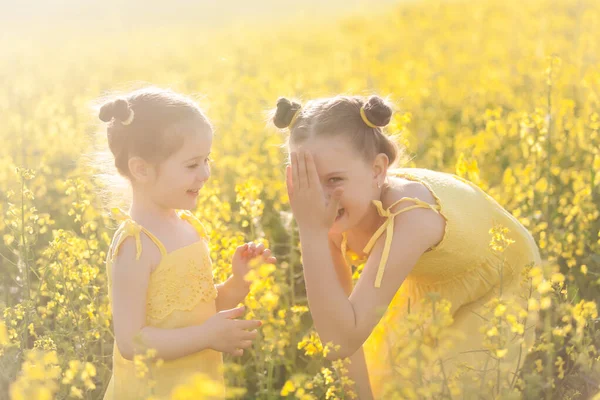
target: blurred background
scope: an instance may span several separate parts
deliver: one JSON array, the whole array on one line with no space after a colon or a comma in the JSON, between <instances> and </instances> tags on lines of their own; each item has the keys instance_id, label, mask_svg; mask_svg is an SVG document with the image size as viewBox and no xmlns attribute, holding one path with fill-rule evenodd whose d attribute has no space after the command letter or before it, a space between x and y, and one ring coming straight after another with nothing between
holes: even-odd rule
<instances>
[{"instance_id":1,"label":"blurred background","mask_svg":"<svg viewBox=\"0 0 600 400\"><path fill-rule=\"evenodd\" d=\"M599 66L600 2L593 0L561 0L251 1L34 1L17 3L0 1L0 214L0 399L69 398L101 399L111 371L113 338L103 259L117 223L106 210L111 205L127 206L115 195L108 204L104 195L118 190L101 186L88 162L91 153L106 146L105 132L93 108L105 95L151 84L194 96L216 127L213 175L195 212L210 232L215 281L223 281L230 271L229 260L236 245L258 237L272 246L281 263L257 269L260 277L247 301L248 317L266 321L255 347L242 359L228 360L227 385L241 388L239 399L343 398L338 374L327 379L330 363L324 359L307 310L296 230L291 222L284 183L285 135L269 125L266 117L280 95L304 100L338 94L387 95L397 108L388 130L408 154L402 164L454 173L477 183L513 214L533 233L546 261L531 278L542 299L530 303L531 310L541 308L543 316L536 345L527 355L527 366L517 375L453 387L451 396L437 376L423 379L412 369L397 378L403 398L445 398L487 393L503 398L590 398L599 390L597 301L600 297L600 136L600 70ZM201 382L180 391L175 398L203 398ZM405 356L418 359L422 341ZM510 319L497 322L511 330ZM141 360L151 371L153 360ZM355 266L356 280L362 267Z\"/></svg>"},{"instance_id":2,"label":"blurred background","mask_svg":"<svg viewBox=\"0 0 600 400\"><path fill-rule=\"evenodd\" d=\"M315 19L323 15L333 16L357 11L379 8L399 2L392 0L377 0L373 1L357 0L346 1L336 0L325 2L309 0L295 2L285 1L260 0L249 2L235 0L228 2L178 0L167 2L163 0L153 0L142 2L133 1L125 2L114 0L84 3L74 0L54 0L31 2L24 4L18 4L2 0L3 13L1 19L2 23L18 26L33 23L51 28L57 23L75 26L82 24L100 25L104 23L110 29L134 26L138 27L150 24L169 25L216 26L227 25L233 21L269 21L284 20L301 15L308 15ZM401 0L406 3L412 0Z\"/></svg>"}]
</instances>

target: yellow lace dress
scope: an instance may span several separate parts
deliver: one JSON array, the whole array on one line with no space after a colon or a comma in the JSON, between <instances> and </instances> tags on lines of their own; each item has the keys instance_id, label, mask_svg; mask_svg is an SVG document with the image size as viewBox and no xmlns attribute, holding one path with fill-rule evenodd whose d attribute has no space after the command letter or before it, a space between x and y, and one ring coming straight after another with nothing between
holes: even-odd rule
<instances>
[{"instance_id":1,"label":"yellow lace dress","mask_svg":"<svg viewBox=\"0 0 600 400\"><path fill-rule=\"evenodd\" d=\"M457 176L425 169L407 168L393 171L394 175L421 183L428 188L436 200L436 206L414 198L404 198L384 209L379 201L374 202L379 214L388 219L373 236L363 251L366 255L381 236L385 236L385 244L375 284L377 288L385 277L384 272L392 239L394 219L398 214L417 208L428 208L444 217L446 224L444 236L441 242L423 254L399 289L383 317L364 345L369 374L375 398L380 399L386 383L393 379L395 365L390 358L395 344L401 341L395 334L395 327L401 325L410 305L412 313L427 293L436 292L451 302L451 313L455 319L451 327L464 335L464 339L459 339L445 365L446 373L452 373L460 362L480 367L489 356L483 351L483 335L480 331L484 321L480 316L487 301L497 296L502 285L502 299L518 299L521 303L521 272L525 266L541 262L538 248L529 232L517 220L479 187ZM499 225L509 229L506 236L515 241L502 253L492 251L490 229ZM505 361L517 364L518 360L523 361L524 355L520 358L516 341L511 344ZM342 241L342 251L350 261L353 256L356 264L356 253L348 252L345 234ZM531 344L535 330L528 326L525 335L525 342ZM400 210L394 207L400 203L412 204Z\"/></svg>"},{"instance_id":2,"label":"yellow lace dress","mask_svg":"<svg viewBox=\"0 0 600 400\"><path fill-rule=\"evenodd\" d=\"M178 211L179 216L193 225L201 237L200 241L167 253L163 244L153 235L126 215L121 214L123 221L116 232L109 250L107 260L108 291L111 304L111 266L120 246L127 237L135 237L138 260L142 251L140 233L146 234L160 250L162 257L160 263L151 274L147 292L146 315L146 325L166 329L172 329L202 324L216 312L215 300L218 293L213 282L212 268L207 241L207 236L200 222L189 211ZM209 349L174 360L166 361L161 365L151 367L144 377L136 377L136 367L133 362L122 357L115 341L113 353L113 367L112 376L103 400L122 400L145 399L152 394L154 399L169 399L173 388L181 384L188 383L193 374L202 373L223 385L222 353ZM156 382L153 386L150 379Z\"/></svg>"}]
</instances>

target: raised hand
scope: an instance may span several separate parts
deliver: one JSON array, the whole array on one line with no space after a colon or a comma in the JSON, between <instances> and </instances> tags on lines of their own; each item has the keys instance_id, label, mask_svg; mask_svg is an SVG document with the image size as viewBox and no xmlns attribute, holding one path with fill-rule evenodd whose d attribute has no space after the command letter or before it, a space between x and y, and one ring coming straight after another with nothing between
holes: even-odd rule
<instances>
[{"instance_id":1,"label":"raised hand","mask_svg":"<svg viewBox=\"0 0 600 400\"><path fill-rule=\"evenodd\" d=\"M244 278L250 270L252 261L258 258L261 258L263 263L269 263L273 264L277 261L270 249L265 248L264 243L257 244L252 241L241 246L237 247L232 259L232 273L235 278Z\"/></svg>"},{"instance_id":2,"label":"raised hand","mask_svg":"<svg viewBox=\"0 0 600 400\"><path fill-rule=\"evenodd\" d=\"M315 230L324 229L328 231L335 220L337 213L340 199L343 193L343 189L339 188L335 190L328 202L325 197L312 155L307 151L291 152L291 166L287 166L287 187L293 214L299 226L300 230Z\"/></svg>"}]
</instances>

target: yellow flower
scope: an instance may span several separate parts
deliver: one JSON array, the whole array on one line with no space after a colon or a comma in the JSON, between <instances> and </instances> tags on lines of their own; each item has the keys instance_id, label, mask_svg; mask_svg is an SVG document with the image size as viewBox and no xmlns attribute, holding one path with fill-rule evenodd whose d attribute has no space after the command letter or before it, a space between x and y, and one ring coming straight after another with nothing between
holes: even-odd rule
<instances>
[{"instance_id":1,"label":"yellow flower","mask_svg":"<svg viewBox=\"0 0 600 400\"><path fill-rule=\"evenodd\" d=\"M312 356L322 354L325 356L323 346L320 340L316 334L313 331L310 335L306 336L298 343L297 348L300 350L305 349L305 355Z\"/></svg>"},{"instance_id":2,"label":"yellow flower","mask_svg":"<svg viewBox=\"0 0 600 400\"><path fill-rule=\"evenodd\" d=\"M528 301L528 309L532 311L536 311L540 309L540 305L537 299L533 298L529 298Z\"/></svg>"},{"instance_id":3,"label":"yellow flower","mask_svg":"<svg viewBox=\"0 0 600 400\"><path fill-rule=\"evenodd\" d=\"M321 373L325 379L325 383L329 385L330 384L334 382L333 375L331 370L327 368L322 368L321 371Z\"/></svg>"},{"instance_id":4,"label":"yellow flower","mask_svg":"<svg viewBox=\"0 0 600 400\"><path fill-rule=\"evenodd\" d=\"M293 393L296 389L293 382L291 380L287 380L281 390L280 393L281 396L286 396L291 393Z\"/></svg>"},{"instance_id":5,"label":"yellow flower","mask_svg":"<svg viewBox=\"0 0 600 400\"><path fill-rule=\"evenodd\" d=\"M511 332L516 333L521 335L524 334L524 330L525 328L523 324L518 321L516 316L511 314L506 316L506 320L508 324L509 324L511 328Z\"/></svg>"},{"instance_id":6,"label":"yellow flower","mask_svg":"<svg viewBox=\"0 0 600 400\"><path fill-rule=\"evenodd\" d=\"M565 279L565 277L563 274L559 273L553 273L551 279L552 283L564 283Z\"/></svg>"},{"instance_id":7,"label":"yellow flower","mask_svg":"<svg viewBox=\"0 0 600 400\"><path fill-rule=\"evenodd\" d=\"M337 399L336 395L337 389L337 388L333 386L329 386L331 387L328 387L325 398L328 399L333 399L331 398Z\"/></svg>"},{"instance_id":8,"label":"yellow flower","mask_svg":"<svg viewBox=\"0 0 600 400\"><path fill-rule=\"evenodd\" d=\"M48 352L36 349L25 352L25 360L21 366L21 370L15 381L11 383L9 391L11 399L28 399L32 398L41 399L51 399L58 390L58 381L61 372L60 368L55 361L57 361L57 356L55 351Z\"/></svg>"},{"instance_id":9,"label":"yellow flower","mask_svg":"<svg viewBox=\"0 0 600 400\"><path fill-rule=\"evenodd\" d=\"M537 289L540 294L545 294L551 291L552 290L552 286L550 282L545 280L539 284Z\"/></svg>"},{"instance_id":10,"label":"yellow flower","mask_svg":"<svg viewBox=\"0 0 600 400\"><path fill-rule=\"evenodd\" d=\"M6 326L2 320L0 320L0 347L8 344L9 342L8 338L8 334Z\"/></svg>"},{"instance_id":11,"label":"yellow flower","mask_svg":"<svg viewBox=\"0 0 600 400\"><path fill-rule=\"evenodd\" d=\"M494 336L498 336L498 330L496 326L494 326L486 332L487 336L494 337Z\"/></svg>"},{"instance_id":12,"label":"yellow flower","mask_svg":"<svg viewBox=\"0 0 600 400\"><path fill-rule=\"evenodd\" d=\"M540 308L543 310L545 310L551 307L552 302L550 297L543 297L541 300L540 304Z\"/></svg>"},{"instance_id":13,"label":"yellow flower","mask_svg":"<svg viewBox=\"0 0 600 400\"><path fill-rule=\"evenodd\" d=\"M501 253L505 251L507 247L514 243L514 240L508 237L507 235L510 231L509 229L503 226L499 225L495 225L494 227L489 230L489 232L492 237L490 243L490 247L495 251Z\"/></svg>"},{"instance_id":14,"label":"yellow flower","mask_svg":"<svg viewBox=\"0 0 600 400\"><path fill-rule=\"evenodd\" d=\"M495 307L494 311L494 315L495 317L499 317L503 315L506 311L507 307L503 304L499 304Z\"/></svg>"},{"instance_id":15,"label":"yellow flower","mask_svg":"<svg viewBox=\"0 0 600 400\"><path fill-rule=\"evenodd\" d=\"M542 362L542 360L538 359L534 362L537 372L542 372L544 369Z\"/></svg>"},{"instance_id":16,"label":"yellow flower","mask_svg":"<svg viewBox=\"0 0 600 400\"><path fill-rule=\"evenodd\" d=\"M171 393L171 400L189 400L209 398L219 398L223 397L225 390L222 384L202 373L194 374L186 383L176 386ZM234 391L238 393L239 389Z\"/></svg>"},{"instance_id":17,"label":"yellow flower","mask_svg":"<svg viewBox=\"0 0 600 400\"><path fill-rule=\"evenodd\" d=\"M558 370L558 378L560 379L564 379L565 373L564 367L565 363L562 357L560 356L558 356L556 361L555 364Z\"/></svg>"},{"instance_id":18,"label":"yellow flower","mask_svg":"<svg viewBox=\"0 0 600 400\"><path fill-rule=\"evenodd\" d=\"M71 386L70 389L70 396L75 397L81 399L83 399L83 391L80 389L74 386Z\"/></svg>"}]
</instances>

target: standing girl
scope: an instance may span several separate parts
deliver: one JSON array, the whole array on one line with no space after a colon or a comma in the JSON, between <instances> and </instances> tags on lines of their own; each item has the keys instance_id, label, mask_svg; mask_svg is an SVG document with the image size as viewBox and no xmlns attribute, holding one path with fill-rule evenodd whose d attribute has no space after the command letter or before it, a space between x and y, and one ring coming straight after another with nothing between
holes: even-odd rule
<instances>
[{"instance_id":1,"label":"standing girl","mask_svg":"<svg viewBox=\"0 0 600 400\"><path fill-rule=\"evenodd\" d=\"M394 336L395 327L403 323L402 317L430 292L436 292L451 302L452 327L462 332L466 338L456 343L454 357L448 368L462 361L472 366L481 365L488 355L483 346L484 336L480 329L485 322L480 316L487 301L497 295L501 285L503 299L519 297L521 272L528 264L540 262L539 251L531 235L517 220L477 186L454 175L418 168L389 169L398 158L398 148L382 129L391 120L392 110L379 96L369 98L338 96L333 98L311 101L305 107L285 99L278 100L273 123L278 127L290 129L289 145L291 164L288 168L288 189L292 210L299 228L308 301L315 326L323 343L331 342L341 347L330 355L335 358L351 356L360 399L370 398L369 377L375 398L382 399L385 384L393 378L392 347L402 339ZM513 244L500 256L490 248L490 229L499 225L508 229ZM356 286L352 287L351 272L346 255L351 252L367 261ZM365 372L361 347L364 342L369 378ZM525 335L528 341L532 340L533 330L529 329ZM517 356L509 362L519 363Z\"/></svg>"},{"instance_id":2,"label":"standing girl","mask_svg":"<svg viewBox=\"0 0 600 400\"><path fill-rule=\"evenodd\" d=\"M244 307L234 308L245 298L250 286L244 279L250 260L258 256L271 263L275 260L264 246L251 243L237 248L232 260L232 275L224 284L214 285L206 231L189 210L195 209L198 194L210 175L209 158L213 135L212 126L194 101L170 91L157 89L142 89L108 102L101 107L99 118L107 124L108 143L118 172L131 182L132 204L115 234L107 256L107 269L109 296L112 307L115 338L112 376L104 400L139 399L151 394L158 399L167 399L175 386L185 383L195 374L203 373L219 384L223 383L222 352L240 356L256 337L260 321L239 319L244 313ZM157 358L164 361L151 377L155 384L151 386L147 377L137 378L134 355L153 349Z\"/></svg>"}]
</instances>

